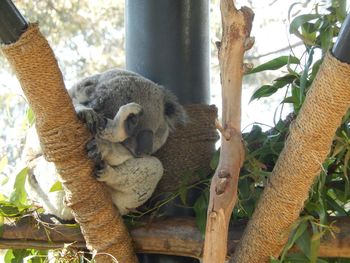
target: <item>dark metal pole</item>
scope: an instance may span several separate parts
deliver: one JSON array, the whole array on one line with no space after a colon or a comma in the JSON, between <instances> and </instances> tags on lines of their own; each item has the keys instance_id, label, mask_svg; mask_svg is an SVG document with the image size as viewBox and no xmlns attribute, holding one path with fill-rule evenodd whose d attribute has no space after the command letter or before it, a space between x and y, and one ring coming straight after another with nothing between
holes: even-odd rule
<instances>
[{"instance_id":1,"label":"dark metal pole","mask_svg":"<svg viewBox=\"0 0 350 263\"><path fill-rule=\"evenodd\" d=\"M179 99L181 103L186 104L209 103L209 87L210 83L209 66L209 0L150 0L144 1L126 0L126 68L130 70L138 73L170 89Z\"/></svg>"},{"instance_id":2,"label":"dark metal pole","mask_svg":"<svg viewBox=\"0 0 350 263\"><path fill-rule=\"evenodd\" d=\"M0 0L0 39L1 43L6 44L10 44L16 42L19 38L22 33L27 29L28 25L27 21L25 20L11 0Z\"/></svg>"},{"instance_id":3,"label":"dark metal pole","mask_svg":"<svg viewBox=\"0 0 350 263\"><path fill-rule=\"evenodd\" d=\"M126 22L126 68L138 73L171 90L179 99L182 104L209 104L209 89L210 85L209 62L210 53L209 42L209 0L150 0L144 1L126 0L125 18ZM143 263L180 263L199 262L195 259L162 255L144 255L139 259ZM168 205L166 214L179 216L190 214L186 209L180 209L173 205Z\"/></svg>"},{"instance_id":4,"label":"dark metal pole","mask_svg":"<svg viewBox=\"0 0 350 263\"><path fill-rule=\"evenodd\" d=\"M339 60L350 64L350 14L348 14L341 28L339 35L335 44L332 50L333 55Z\"/></svg>"}]
</instances>

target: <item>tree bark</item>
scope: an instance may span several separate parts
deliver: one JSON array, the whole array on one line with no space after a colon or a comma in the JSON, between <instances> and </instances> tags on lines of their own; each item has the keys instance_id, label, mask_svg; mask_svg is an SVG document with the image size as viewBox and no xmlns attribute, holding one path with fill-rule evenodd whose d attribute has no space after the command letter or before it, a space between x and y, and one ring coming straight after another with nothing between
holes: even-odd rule
<instances>
[{"instance_id":1,"label":"tree bark","mask_svg":"<svg viewBox=\"0 0 350 263\"><path fill-rule=\"evenodd\" d=\"M71 100L65 88L62 76L53 53L46 40L40 33L37 25L31 25L14 44L2 46L1 50L7 58L15 72L36 118L36 126L40 139L42 148L47 160L54 162L58 171L66 193L67 203L73 210L75 218L80 225L87 243L87 247L95 253L109 253L123 263L136 262L137 258L133 251L132 241L120 215L113 205L112 201L103 184L95 180L91 175L94 165L92 161L87 158L85 146L90 137L88 131L76 116ZM101 262L108 262L112 258L108 256L97 256L97 260Z\"/></svg>"},{"instance_id":2,"label":"tree bark","mask_svg":"<svg viewBox=\"0 0 350 263\"><path fill-rule=\"evenodd\" d=\"M233 208L237 197L237 187L240 168L244 160L244 148L242 143L241 130L241 97L242 77L244 73L244 69L243 56L246 50L252 47L254 41L250 37L250 33L252 25L253 13L249 8L243 7L239 10L236 9L232 0L221 0L220 4L222 19L222 31L223 29L222 41L219 45L219 60L221 73L222 95L222 108L223 106L222 121L223 125L218 127L222 134L220 158L219 163L211 183L204 249L204 262L209 263L213 262L222 263L226 261L227 247L227 240L228 226Z\"/></svg>"}]
</instances>

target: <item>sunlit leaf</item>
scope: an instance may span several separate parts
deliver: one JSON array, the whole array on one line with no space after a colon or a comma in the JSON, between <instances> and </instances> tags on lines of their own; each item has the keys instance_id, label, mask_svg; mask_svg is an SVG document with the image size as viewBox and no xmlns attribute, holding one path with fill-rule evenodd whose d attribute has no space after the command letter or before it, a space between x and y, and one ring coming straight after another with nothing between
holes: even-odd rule
<instances>
[{"instance_id":1,"label":"sunlit leaf","mask_svg":"<svg viewBox=\"0 0 350 263\"><path fill-rule=\"evenodd\" d=\"M34 113L31 108L27 108L26 113L26 120L29 126L32 126L33 125L35 121L35 117Z\"/></svg>"},{"instance_id":2,"label":"sunlit leaf","mask_svg":"<svg viewBox=\"0 0 350 263\"><path fill-rule=\"evenodd\" d=\"M298 64L300 63L299 59L293 56L281 56L279 57L274 59L260 65L254 68L246 74L251 74L267 70L275 70L279 69L284 66L288 64Z\"/></svg>"},{"instance_id":3,"label":"sunlit leaf","mask_svg":"<svg viewBox=\"0 0 350 263\"><path fill-rule=\"evenodd\" d=\"M3 156L0 161L0 173L3 172L3 171L8 164L8 160L7 156Z\"/></svg>"},{"instance_id":4,"label":"sunlit leaf","mask_svg":"<svg viewBox=\"0 0 350 263\"><path fill-rule=\"evenodd\" d=\"M56 181L52 186L53 187L51 187L49 192L52 192L59 191L63 190L62 183L60 181Z\"/></svg>"},{"instance_id":5,"label":"sunlit leaf","mask_svg":"<svg viewBox=\"0 0 350 263\"><path fill-rule=\"evenodd\" d=\"M13 251L12 249L8 249L6 252L5 256L4 257L4 262L7 263L12 263L12 259L14 258Z\"/></svg>"},{"instance_id":6,"label":"sunlit leaf","mask_svg":"<svg viewBox=\"0 0 350 263\"><path fill-rule=\"evenodd\" d=\"M28 173L28 169L27 167L23 169L16 175L15 183L14 184L14 190L11 194L10 197L10 202L14 204L19 207L20 207L26 206L27 195L25 189L25 183L26 177Z\"/></svg>"}]
</instances>

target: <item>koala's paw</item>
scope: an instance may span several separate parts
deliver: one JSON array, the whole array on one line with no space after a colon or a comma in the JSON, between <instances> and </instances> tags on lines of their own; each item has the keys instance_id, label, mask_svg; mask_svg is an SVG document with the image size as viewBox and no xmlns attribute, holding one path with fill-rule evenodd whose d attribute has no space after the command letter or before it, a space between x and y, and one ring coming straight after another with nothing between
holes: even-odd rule
<instances>
[{"instance_id":1,"label":"koala's paw","mask_svg":"<svg viewBox=\"0 0 350 263\"><path fill-rule=\"evenodd\" d=\"M104 179L102 178L105 174L106 167L106 163L102 160L101 162L95 165L95 169L93 175L95 177L98 179Z\"/></svg>"},{"instance_id":2,"label":"koala's paw","mask_svg":"<svg viewBox=\"0 0 350 263\"><path fill-rule=\"evenodd\" d=\"M100 131L104 129L105 129L107 121L107 120L96 113L93 109L89 108L85 108L79 109L79 107L76 111L79 119L83 121L86 125L89 130L92 134L96 134Z\"/></svg>"},{"instance_id":3,"label":"koala's paw","mask_svg":"<svg viewBox=\"0 0 350 263\"><path fill-rule=\"evenodd\" d=\"M93 175L98 178L101 176L105 167L105 163L102 158L102 155L98 147L98 145L96 139L93 139L87 143L86 147L88 155L89 158L95 162L95 167Z\"/></svg>"},{"instance_id":4,"label":"koala's paw","mask_svg":"<svg viewBox=\"0 0 350 263\"><path fill-rule=\"evenodd\" d=\"M136 103L128 103L128 104L121 106L117 114L118 120L123 126L127 135L126 137L133 135L134 131L135 131L137 126L139 123L139 119L143 112L142 106Z\"/></svg>"}]
</instances>

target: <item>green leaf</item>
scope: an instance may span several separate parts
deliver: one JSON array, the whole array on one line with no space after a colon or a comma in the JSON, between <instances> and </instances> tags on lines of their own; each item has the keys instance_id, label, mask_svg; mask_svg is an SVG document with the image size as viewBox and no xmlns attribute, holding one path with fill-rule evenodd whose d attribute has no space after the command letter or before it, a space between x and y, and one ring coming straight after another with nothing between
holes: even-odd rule
<instances>
[{"instance_id":1,"label":"green leaf","mask_svg":"<svg viewBox=\"0 0 350 263\"><path fill-rule=\"evenodd\" d=\"M282 253L281 255L281 259L283 259L288 251L292 248L294 244L304 233L307 229L308 223L305 219L305 221L302 221L293 234L292 234L284 248ZM302 220L304 219L299 219Z\"/></svg>"},{"instance_id":2,"label":"green leaf","mask_svg":"<svg viewBox=\"0 0 350 263\"><path fill-rule=\"evenodd\" d=\"M210 162L210 168L213 170L215 170L218 165L220 154L220 150L217 150L214 154Z\"/></svg>"},{"instance_id":3,"label":"green leaf","mask_svg":"<svg viewBox=\"0 0 350 263\"><path fill-rule=\"evenodd\" d=\"M270 258L270 259L269 263L280 263L281 261L277 259L273 258Z\"/></svg>"},{"instance_id":4,"label":"green leaf","mask_svg":"<svg viewBox=\"0 0 350 263\"><path fill-rule=\"evenodd\" d=\"M14 185L14 190L11 194L9 199L11 203L12 203L21 208L26 206L27 195L25 189L25 183L26 177L28 173L28 169L27 167L23 169L16 175L16 177Z\"/></svg>"},{"instance_id":5,"label":"green leaf","mask_svg":"<svg viewBox=\"0 0 350 263\"><path fill-rule=\"evenodd\" d=\"M52 192L59 191L63 190L62 183L60 181L56 181L52 186L53 187L51 187L49 192Z\"/></svg>"},{"instance_id":6,"label":"green leaf","mask_svg":"<svg viewBox=\"0 0 350 263\"><path fill-rule=\"evenodd\" d=\"M295 102L295 100L293 96L289 96L291 97L285 97L287 98L283 99L281 103L290 103L294 104Z\"/></svg>"},{"instance_id":7,"label":"green leaf","mask_svg":"<svg viewBox=\"0 0 350 263\"><path fill-rule=\"evenodd\" d=\"M13 258L14 258L13 251L12 249L8 249L6 252L5 256L4 257L4 262L7 263L11 263Z\"/></svg>"},{"instance_id":8,"label":"green leaf","mask_svg":"<svg viewBox=\"0 0 350 263\"><path fill-rule=\"evenodd\" d=\"M330 195L329 197L329 193L327 193L326 200L327 205L330 206L327 208L330 208L335 211L337 216L350 216L350 214L345 210L343 206L339 205Z\"/></svg>"},{"instance_id":9,"label":"green leaf","mask_svg":"<svg viewBox=\"0 0 350 263\"><path fill-rule=\"evenodd\" d=\"M179 191L180 198L182 203L184 204L182 205L187 205L187 197L188 191L187 187L183 186L181 187L180 187L178 191Z\"/></svg>"},{"instance_id":10,"label":"green leaf","mask_svg":"<svg viewBox=\"0 0 350 263\"><path fill-rule=\"evenodd\" d=\"M3 172L3 171L8 164L8 160L7 156L5 156L1 158L0 163L0 173Z\"/></svg>"},{"instance_id":11,"label":"green leaf","mask_svg":"<svg viewBox=\"0 0 350 263\"><path fill-rule=\"evenodd\" d=\"M270 96L275 93L278 89L285 87L287 85L292 83L296 78L296 76L289 74L288 74L284 76L276 79L273 84L274 85L265 85L256 90L253 94L250 100L250 102L255 99L258 99L262 97L266 97Z\"/></svg>"},{"instance_id":12,"label":"green leaf","mask_svg":"<svg viewBox=\"0 0 350 263\"><path fill-rule=\"evenodd\" d=\"M304 254L305 256L309 258L310 254L310 233L309 235L308 231L304 231L300 237L296 240L296 243L300 249Z\"/></svg>"},{"instance_id":13,"label":"green leaf","mask_svg":"<svg viewBox=\"0 0 350 263\"><path fill-rule=\"evenodd\" d=\"M318 233L314 233L311 238L310 249L310 263L316 263L318 257L320 244L320 241L323 234L322 232L316 232Z\"/></svg>"},{"instance_id":14,"label":"green leaf","mask_svg":"<svg viewBox=\"0 0 350 263\"><path fill-rule=\"evenodd\" d=\"M290 253L284 262L289 263L310 263L309 259L304 255L300 253Z\"/></svg>"},{"instance_id":15,"label":"green leaf","mask_svg":"<svg viewBox=\"0 0 350 263\"><path fill-rule=\"evenodd\" d=\"M321 46L322 50L327 51L331 48L333 41L333 32L332 28L328 28L324 30L323 30L320 35Z\"/></svg>"},{"instance_id":16,"label":"green leaf","mask_svg":"<svg viewBox=\"0 0 350 263\"><path fill-rule=\"evenodd\" d=\"M209 189L205 189L205 190L196 201L193 208L196 215L196 222L199 229L204 238L206 225L207 215L207 211L209 199Z\"/></svg>"},{"instance_id":17,"label":"green leaf","mask_svg":"<svg viewBox=\"0 0 350 263\"><path fill-rule=\"evenodd\" d=\"M308 23L304 23L301 27L302 31L302 35L306 41L310 43L314 43L316 39L317 34L316 33L316 29L315 24L306 22Z\"/></svg>"},{"instance_id":18,"label":"green leaf","mask_svg":"<svg viewBox=\"0 0 350 263\"><path fill-rule=\"evenodd\" d=\"M8 202L3 201L1 202L0 203L0 215L6 217L14 217L19 215L20 213L20 209L19 211L18 207L13 204L8 203Z\"/></svg>"},{"instance_id":19,"label":"green leaf","mask_svg":"<svg viewBox=\"0 0 350 263\"><path fill-rule=\"evenodd\" d=\"M26 113L26 120L29 126L32 126L33 125L35 121L35 117L34 113L31 108L27 108Z\"/></svg>"},{"instance_id":20,"label":"green leaf","mask_svg":"<svg viewBox=\"0 0 350 263\"><path fill-rule=\"evenodd\" d=\"M28 251L29 250L23 249L15 249L17 250L13 250L13 254L14 258L11 259L11 263L22 263L24 262L24 258L29 254Z\"/></svg>"},{"instance_id":21,"label":"green leaf","mask_svg":"<svg viewBox=\"0 0 350 263\"><path fill-rule=\"evenodd\" d=\"M345 0L332 0L332 7L335 8L336 12L337 19L342 23L345 19L347 14L346 7L347 1Z\"/></svg>"},{"instance_id":22,"label":"green leaf","mask_svg":"<svg viewBox=\"0 0 350 263\"><path fill-rule=\"evenodd\" d=\"M0 216L0 237L2 237L4 230L4 217L2 216Z\"/></svg>"},{"instance_id":23,"label":"green leaf","mask_svg":"<svg viewBox=\"0 0 350 263\"><path fill-rule=\"evenodd\" d=\"M254 100L254 99L258 99L263 97L267 97L273 94L279 89L272 85L265 85L261 87L254 92L250 100L250 102Z\"/></svg>"},{"instance_id":24,"label":"green leaf","mask_svg":"<svg viewBox=\"0 0 350 263\"><path fill-rule=\"evenodd\" d=\"M303 40L306 41L308 40L299 32L299 28L304 24L312 20L319 18L321 16L318 14L306 14L302 15L295 17L293 21L291 22L289 30L291 34L293 34L297 36ZM309 44L311 44L310 42Z\"/></svg>"},{"instance_id":25,"label":"green leaf","mask_svg":"<svg viewBox=\"0 0 350 263\"><path fill-rule=\"evenodd\" d=\"M267 70L275 70L280 68L286 65L291 64L298 64L300 63L299 59L293 56L281 56L262 64L254 68L246 74L251 74Z\"/></svg>"}]
</instances>

